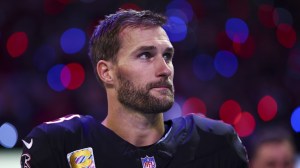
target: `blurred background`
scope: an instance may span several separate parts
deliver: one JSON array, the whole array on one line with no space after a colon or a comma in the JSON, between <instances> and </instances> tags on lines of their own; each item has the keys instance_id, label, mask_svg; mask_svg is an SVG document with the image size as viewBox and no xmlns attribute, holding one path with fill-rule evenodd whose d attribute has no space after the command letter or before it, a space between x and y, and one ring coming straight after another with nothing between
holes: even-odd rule
<instances>
[{"instance_id":1,"label":"blurred background","mask_svg":"<svg viewBox=\"0 0 300 168\"><path fill-rule=\"evenodd\" d=\"M190 113L200 113L210 118L221 120L234 126L247 148L258 130L268 126L281 126L289 130L296 142L296 150L300 154L300 44L299 40L300 26L300 1L294 0L165 0L158 1L148 0L134 0L130 1L118 0L14 0L0 0L0 7L0 162L13 167L12 164L19 165L19 160L22 144L22 140L36 125L70 114L92 115L100 121L106 116L107 106L105 91L99 84L95 78L88 54L88 42L95 26L106 15L116 12L119 8L140 10L147 9L167 15L169 19L165 28L176 50L174 59L176 100L175 104L165 115L165 120Z\"/></svg>"}]
</instances>

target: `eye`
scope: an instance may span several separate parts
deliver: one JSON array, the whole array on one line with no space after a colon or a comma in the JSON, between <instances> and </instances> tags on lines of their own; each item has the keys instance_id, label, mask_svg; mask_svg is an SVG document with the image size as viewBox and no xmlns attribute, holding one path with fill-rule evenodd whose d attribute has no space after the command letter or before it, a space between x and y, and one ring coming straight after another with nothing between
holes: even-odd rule
<instances>
[{"instance_id":1,"label":"eye","mask_svg":"<svg viewBox=\"0 0 300 168\"><path fill-rule=\"evenodd\" d=\"M138 57L142 59L149 59L153 57L151 53L149 52L144 52L138 55Z\"/></svg>"},{"instance_id":2,"label":"eye","mask_svg":"<svg viewBox=\"0 0 300 168\"><path fill-rule=\"evenodd\" d=\"M163 59L164 58L166 62L168 62L172 61L173 57L173 54L171 53L166 53L163 55Z\"/></svg>"}]
</instances>

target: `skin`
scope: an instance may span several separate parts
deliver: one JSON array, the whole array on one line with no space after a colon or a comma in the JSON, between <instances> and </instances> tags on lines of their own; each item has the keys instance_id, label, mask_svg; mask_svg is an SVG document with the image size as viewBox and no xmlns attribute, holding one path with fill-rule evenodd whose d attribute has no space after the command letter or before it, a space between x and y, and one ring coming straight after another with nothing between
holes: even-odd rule
<instances>
[{"instance_id":1,"label":"skin","mask_svg":"<svg viewBox=\"0 0 300 168\"><path fill-rule=\"evenodd\" d=\"M146 146L156 143L163 135L165 131L163 119L162 111L151 112L133 108L125 105L119 99L120 90L124 90L123 84L125 79L133 85L133 88L139 89L145 91L149 96L158 100L164 104L173 103L174 99L173 79L174 75L174 70L172 60L174 50L165 31L161 27L145 28L141 27L139 28L126 28L121 31L119 35L121 42L121 47L117 54L117 64L109 61L100 60L97 65L97 71L100 78L104 83L107 92L108 108L108 115L102 123L105 126L110 129L123 139L137 147ZM164 81L164 83L168 83L171 87L168 87L164 85L153 85L156 87L146 88L149 83L156 83L160 81Z\"/></svg>"},{"instance_id":2,"label":"skin","mask_svg":"<svg viewBox=\"0 0 300 168\"><path fill-rule=\"evenodd\" d=\"M265 143L261 145L251 163L251 168L294 168L295 160L295 154L293 148L289 142L287 141L284 141L280 142L275 142Z\"/></svg>"}]
</instances>

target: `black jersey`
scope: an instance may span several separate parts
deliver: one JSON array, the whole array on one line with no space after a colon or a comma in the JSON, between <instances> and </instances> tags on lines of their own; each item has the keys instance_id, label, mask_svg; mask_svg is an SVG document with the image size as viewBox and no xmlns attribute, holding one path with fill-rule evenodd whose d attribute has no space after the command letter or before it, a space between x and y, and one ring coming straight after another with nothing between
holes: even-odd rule
<instances>
[{"instance_id":1,"label":"black jersey","mask_svg":"<svg viewBox=\"0 0 300 168\"><path fill-rule=\"evenodd\" d=\"M245 149L240 140L231 126L222 122L195 115L190 115L178 118L165 122L169 129L162 139L150 146L144 147L137 147L127 142L107 128L90 116L71 115L55 121L43 123L32 130L30 134L23 140L24 146L21 158L21 168L65 168L69 167L74 168L168 168L244 168L248 167L248 159Z\"/></svg>"}]
</instances>

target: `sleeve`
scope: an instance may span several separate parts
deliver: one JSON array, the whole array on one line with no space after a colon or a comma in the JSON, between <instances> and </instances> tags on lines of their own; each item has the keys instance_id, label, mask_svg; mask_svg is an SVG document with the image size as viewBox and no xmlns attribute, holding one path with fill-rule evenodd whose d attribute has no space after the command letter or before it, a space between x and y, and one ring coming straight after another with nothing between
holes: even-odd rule
<instances>
[{"instance_id":1,"label":"sleeve","mask_svg":"<svg viewBox=\"0 0 300 168\"><path fill-rule=\"evenodd\" d=\"M223 163L229 165L225 167L236 168L248 168L249 166L249 162L247 152L245 147L232 126L229 126L231 130L226 136L227 140L228 144L229 143L228 153L226 156L226 154L224 155L226 159L227 163ZM230 161L229 163L227 162ZM230 153L232 154L229 154Z\"/></svg>"},{"instance_id":2,"label":"sleeve","mask_svg":"<svg viewBox=\"0 0 300 168\"><path fill-rule=\"evenodd\" d=\"M21 168L42 168L40 167L47 168L60 167L58 164L56 157L55 159L52 151L53 149L49 143L49 139L47 137L46 131L41 128L43 127L35 127L26 138L22 139L23 145L23 151L21 157L20 164L21 162Z\"/></svg>"},{"instance_id":3,"label":"sleeve","mask_svg":"<svg viewBox=\"0 0 300 168\"><path fill-rule=\"evenodd\" d=\"M234 168L249 168L249 163L246 149L242 143L236 132L232 126L221 121L195 116L194 117L197 125L202 131L206 133L205 135L211 138L207 138L203 143L206 144L212 144L203 147L207 152L211 151L215 151L215 155L212 158L212 164L210 167ZM201 135L204 136L204 134Z\"/></svg>"}]
</instances>

